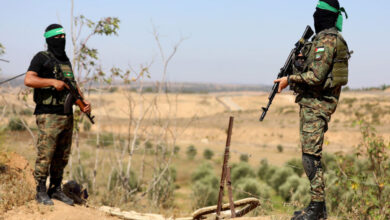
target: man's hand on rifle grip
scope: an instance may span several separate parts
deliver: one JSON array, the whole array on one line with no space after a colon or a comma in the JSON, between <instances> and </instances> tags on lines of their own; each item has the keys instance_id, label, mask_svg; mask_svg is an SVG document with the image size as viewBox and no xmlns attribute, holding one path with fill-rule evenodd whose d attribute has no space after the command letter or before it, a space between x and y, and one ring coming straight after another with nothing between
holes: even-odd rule
<instances>
[{"instance_id":1,"label":"man's hand on rifle grip","mask_svg":"<svg viewBox=\"0 0 390 220\"><path fill-rule=\"evenodd\" d=\"M51 83L54 88L58 91L61 91L66 88L69 89L69 86L64 82L60 80L54 79L53 78Z\"/></svg>"},{"instance_id":2,"label":"man's hand on rifle grip","mask_svg":"<svg viewBox=\"0 0 390 220\"><path fill-rule=\"evenodd\" d=\"M85 107L84 108L80 108L81 111L85 113L90 113L91 111L91 105L88 101L84 100L83 101L85 105Z\"/></svg>"},{"instance_id":3,"label":"man's hand on rifle grip","mask_svg":"<svg viewBox=\"0 0 390 220\"><path fill-rule=\"evenodd\" d=\"M287 77L283 77L278 79L277 78L274 82L274 83L278 83L279 81L278 93L279 93L288 86L288 81Z\"/></svg>"}]
</instances>

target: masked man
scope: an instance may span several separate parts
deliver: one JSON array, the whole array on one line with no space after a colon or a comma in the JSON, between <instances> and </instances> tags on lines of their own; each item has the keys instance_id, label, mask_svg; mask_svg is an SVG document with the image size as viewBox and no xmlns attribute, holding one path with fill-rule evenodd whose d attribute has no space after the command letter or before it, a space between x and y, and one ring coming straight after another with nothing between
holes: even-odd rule
<instances>
[{"instance_id":1,"label":"masked man","mask_svg":"<svg viewBox=\"0 0 390 220\"><path fill-rule=\"evenodd\" d=\"M309 220L326 219L327 216L326 211L323 172L323 168L321 163L322 149L324 134L327 130L331 115L335 112L340 94L342 85L346 85L348 78L348 60L350 56L347 45L345 41L339 32L342 31L342 21L343 17L341 12L345 12L344 8L340 8L338 0L320 0L314 14L314 22L316 34L312 41L306 44L294 67L294 74L275 80L275 82L280 82L279 87L279 92L288 86L297 94L296 101L300 107L300 138L303 156L302 157L304 170L310 182L311 190L311 201L307 208L302 211L295 212L292 219L301 220Z\"/></svg>"},{"instance_id":2,"label":"masked man","mask_svg":"<svg viewBox=\"0 0 390 220\"><path fill-rule=\"evenodd\" d=\"M34 177L37 183L37 189L36 200L40 203L47 205L53 205L51 198L59 200L70 205L74 204L73 200L67 197L63 192L61 186L64 168L67 164L71 149L73 126L73 113L65 114L64 109L65 98L69 93L67 86L62 80L65 76L76 86L71 65L65 51L65 35L63 27L57 24L52 24L47 27L44 34L48 47L47 51L42 51L36 54L32 60L25 78L25 85L34 88L34 100L36 107L34 112L39 132L37 146L37 157L35 166ZM48 191L46 191L46 179L50 174L50 185ZM81 111L88 112L91 110L90 104L86 101L86 107Z\"/></svg>"}]
</instances>

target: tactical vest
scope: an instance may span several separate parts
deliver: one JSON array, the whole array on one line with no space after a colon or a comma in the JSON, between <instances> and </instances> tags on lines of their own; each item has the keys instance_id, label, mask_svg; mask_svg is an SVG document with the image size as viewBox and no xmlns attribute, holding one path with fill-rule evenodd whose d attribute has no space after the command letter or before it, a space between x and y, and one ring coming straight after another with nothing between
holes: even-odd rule
<instances>
[{"instance_id":1,"label":"tactical vest","mask_svg":"<svg viewBox=\"0 0 390 220\"><path fill-rule=\"evenodd\" d=\"M342 86L347 84L348 80L348 61L350 57L350 53L346 42L343 38L334 27L323 31L318 35L311 42L307 42L302 50L302 54L306 59L303 66L303 71L300 72L294 69L294 74L299 74L307 71L310 64L314 61L315 57L315 48L312 46L314 41L318 40L322 36L327 34L336 36L336 50L330 70L327 78L323 86L324 89L329 88L334 88ZM302 90L302 88L296 88L296 90ZM297 92L300 93L301 91Z\"/></svg>"},{"instance_id":2,"label":"tactical vest","mask_svg":"<svg viewBox=\"0 0 390 220\"><path fill-rule=\"evenodd\" d=\"M34 89L34 101L36 104L51 105L56 106L60 105L64 105L66 97L70 92L66 89L61 91L57 91L54 87L45 87L43 88L38 88ZM47 67L52 70L53 76L52 78L63 81L65 78L69 78L76 88L76 83L74 77L70 62L62 63L57 60L49 51L43 51L39 53L41 53L48 58L48 63L46 63Z\"/></svg>"}]
</instances>

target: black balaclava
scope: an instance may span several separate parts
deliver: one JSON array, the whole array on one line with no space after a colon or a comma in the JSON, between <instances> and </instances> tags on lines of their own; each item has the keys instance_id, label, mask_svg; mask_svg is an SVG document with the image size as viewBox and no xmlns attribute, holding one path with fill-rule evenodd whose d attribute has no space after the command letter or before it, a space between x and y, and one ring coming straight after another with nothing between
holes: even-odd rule
<instances>
[{"instance_id":1,"label":"black balaclava","mask_svg":"<svg viewBox=\"0 0 390 220\"><path fill-rule=\"evenodd\" d=\"M330 11L317 8L313 16L314 18L314 24L315 30L317 34L323 30L331 28L336 26L336 22L339 14ZM337 9L340 9L340 6L338 0L320 0L327 3L331 6Z\"/></svg>"},{"instance_id":2,"label":"black balaclava","mask_svg":"<svg viewBox=\"0 0 390 220\"><path fill-rule=\"evenodd\" d=\"M55 36L53 36L45 39L48 45L48 51L49 51L54 54L54 55L58 60L63 61L69 61L65 51L65 45L66 41L65 38L55 38ZM62 28L62 26L58 24L51 24L46 28L45 32L47 32L54 29L61 28Z\"/></svg>"}]
</instances>

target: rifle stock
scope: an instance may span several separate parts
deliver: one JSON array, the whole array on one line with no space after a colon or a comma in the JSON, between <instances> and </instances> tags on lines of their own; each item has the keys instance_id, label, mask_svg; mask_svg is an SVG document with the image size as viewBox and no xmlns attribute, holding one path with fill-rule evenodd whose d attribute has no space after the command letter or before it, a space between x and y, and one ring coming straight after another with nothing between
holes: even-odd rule
<instances>
[{"instance_id":1,"label":"rifle stock","mask_svg":"<svg viewBox=\"0 0 390 220\"><path fill-rule=\"evenodd\" d=\"M277 79L290 75L292 71L292 65L295 58L301 51L304 45L310 38L314 33L310 26L308 25L299 41L295 44L295 48L291 50L291 51L284 65L280 70L280 71L277 76ZM279 83L274 83L269 96L268 99L268 103L266 107L262 107L262 111L263 111L260 117L259 121L263 121L271 105L274 98L278 91Z\"/></svg>"}]
</instances>

